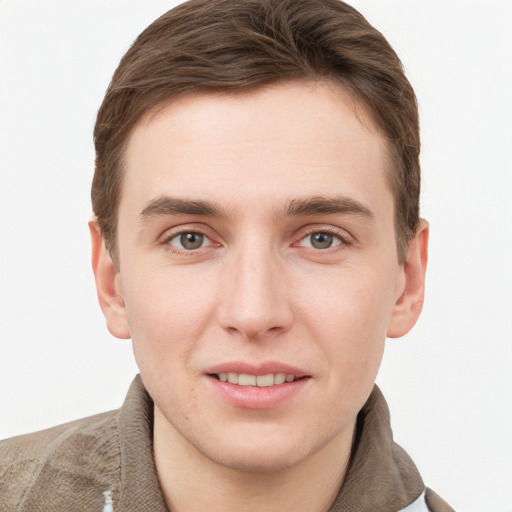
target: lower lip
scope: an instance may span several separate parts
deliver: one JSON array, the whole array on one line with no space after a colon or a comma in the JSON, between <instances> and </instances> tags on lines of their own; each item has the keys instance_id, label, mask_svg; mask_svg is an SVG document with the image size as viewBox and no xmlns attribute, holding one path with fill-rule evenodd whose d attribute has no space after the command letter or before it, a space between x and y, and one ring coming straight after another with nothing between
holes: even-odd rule
<instances>
[{"instance_id":1,"label":"lower lip","mask_svg":"<svg viewBox=\"0 0 512 512\"><path fill-rule=\"evenodd\" d=\"M267 409L275 407L291 399L301 391L309 382L311 378L303 378L289 383L285 383L266 387L248 386L242 386L221 381L214 377L208 375L207 377L212 387L221 397L225 401L231 405L239 408L252 409Z\"/></svg>"}]
</instances>

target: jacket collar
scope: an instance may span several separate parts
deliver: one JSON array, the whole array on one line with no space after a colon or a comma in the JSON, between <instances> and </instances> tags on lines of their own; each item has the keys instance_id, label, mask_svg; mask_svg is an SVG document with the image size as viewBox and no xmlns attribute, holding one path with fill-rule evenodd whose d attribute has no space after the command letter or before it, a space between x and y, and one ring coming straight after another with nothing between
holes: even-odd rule
<instances>
[{"instance_id":1,"label":"jacket collar","mask_svg":"<svg viewBox=\"0 0 512 512\"><path fill-rule=\"evenodd\" d=\"M385 400L379 388L375 385L371 394L358 416L355 443L346 476L333 506L330 512L341 512L357 510L359 512L397 512L417 499L424 490L423 481L413 461L402 448L393 441L389 410Z\"/></svg>"},{"instance_id":2,"label":"jacket collar","mask_svg":"<svg viewBox=\"0 0 512 512\"><path fill-rule=\"evenodd\" d=\"M345 512L357 510L359 512L395 512L405 507L417 499L424 490L423 481L414 463L404 450L394 442L390 424L389 410L380 389L376 385L358 416L355 444L345 479L330 512ZM121 451L121 462L122 480L120 494L121 510L144 510L150 512L163 512L167 511L158 480L154 463L152 439L153 421L153 403L143 385L141 379L138 375L133 382L118 417L118 428Z\"/></svg>"},{"instance_id":3,"label":"jacket collar","mask_svg":"<svg viewBox=\"0 0 512 512\"><path fill-rule=\"evenodd\" d=\"M159 484L153 457L153 403L143 385L140 375L137 375L131 385L124 403L119 412L118 419L118 427L121 456L121 463L120 510L142 510L146 512L167 512L167 510Z\"/></svg>"}]
</instances>

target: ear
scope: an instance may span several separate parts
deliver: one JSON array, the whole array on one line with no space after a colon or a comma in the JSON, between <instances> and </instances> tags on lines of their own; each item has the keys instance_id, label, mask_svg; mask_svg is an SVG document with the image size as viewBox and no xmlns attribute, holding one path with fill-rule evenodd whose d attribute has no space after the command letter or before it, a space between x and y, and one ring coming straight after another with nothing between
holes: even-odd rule
<instances>
[{"instance_id":1,"label":"ear","mask_svg":"<svg viewBox=\"0 0 512 512\"><path fill-rule=\"evenodd\" d=\"M91 220L89 223L92 245L92 265L95 278L98 298L100 306L105 317L108 329L113 336L123 339L127 339L131 337L126 314L126 309L122 293L120 275L107 250L101 232L101 230L96 220Z\"/></svg>"},{"instance_id":2,"label":"ear","mask_svg":"<svg viewBox=\"0 0 512 512\"><path fill-rule=\"evenodd\" d=\"M406 261L402 268L403 276L403 292L395 304L388 328L387 336L391 338L396 338L405 335L415 324L421 312L424 300L425 282L425 276L428 257L428 239L429 229L428 224L425 220L421 219L416 235L410 242Z\"/></svg>"}]
</instances>

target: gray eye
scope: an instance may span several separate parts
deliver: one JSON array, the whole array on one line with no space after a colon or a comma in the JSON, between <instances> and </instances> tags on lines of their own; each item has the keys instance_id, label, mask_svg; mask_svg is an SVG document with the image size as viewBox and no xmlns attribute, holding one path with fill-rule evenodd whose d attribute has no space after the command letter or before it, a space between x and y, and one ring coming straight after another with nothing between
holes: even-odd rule
<instances>
[{"instance_id":1,"label":"gray eye","mask_svg":"<svg viewBox=\"0 0 512 512\"><path fill-rule=\"evenodd\" d=\"M182 233L179 237L179 241L181 245L184 249L191 250L197 249L202 247L205 238L204 235L197 233L190 232L188 233Z\"/></svg>"},{"instance_id":2,"label":"gray eye","mask_svg":"<svg viewBox=\"0 0 512 512\"><path fill-rule=\"evenodd\" d=\"M310 240L311 246L317 249L324 249L329 248L333 245L334 239L334 235L328 233L322 232L317 232L319 233L314 233L310 235Z\"/></svg>"}]
</instances>

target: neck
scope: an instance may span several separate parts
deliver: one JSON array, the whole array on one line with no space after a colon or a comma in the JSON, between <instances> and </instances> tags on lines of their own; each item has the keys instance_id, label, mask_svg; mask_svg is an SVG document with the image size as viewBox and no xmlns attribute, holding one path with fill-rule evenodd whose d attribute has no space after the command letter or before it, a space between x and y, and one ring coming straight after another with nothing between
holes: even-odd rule
<instances>
[{"instance_id":1,"label":"neck","mask_svg":"<svg viewBox=\"0 0 512 512\"><path fill-rule=\"evenodd\" d=\"M160 484L166 504L170 512L196 512L207 510L214 512L229 512L243 510L247 512L274 512L285 510L307 510L313 512L325 512L329 510L337 495L342 484L349 461L354 429L352 425L318 451L295 465L278 471L266 472L243 471L221 465L205 456L189 443L172 427L159 410L155 407L154 442L155 463Z\"/></svg>"}]
</instances>

